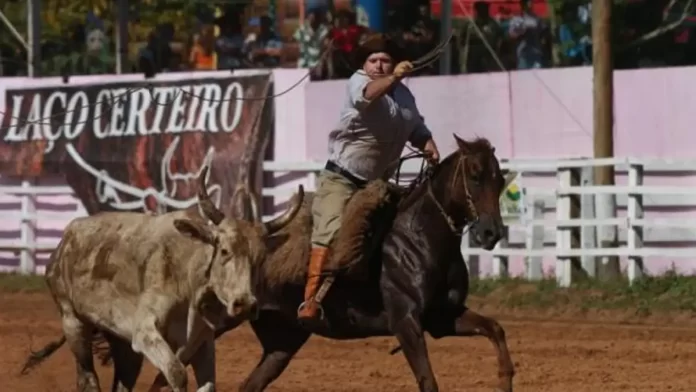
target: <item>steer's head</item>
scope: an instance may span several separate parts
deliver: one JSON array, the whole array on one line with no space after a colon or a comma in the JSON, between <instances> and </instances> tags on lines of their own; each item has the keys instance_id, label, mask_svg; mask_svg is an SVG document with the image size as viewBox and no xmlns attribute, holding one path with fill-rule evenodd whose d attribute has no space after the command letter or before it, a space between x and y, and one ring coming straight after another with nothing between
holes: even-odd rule
<instances>
[{"instance_id":1,"label":"steer's head","mask_svg":"<svg viewBox=\"0 0 696 392\"><path fill-rule=\"evenodd\" d=\"M262 261L266 254L265 237L281 229L291 221L300 209L305 194L301 185L289 209L280 216L268 222L258 225L225 216L210 199L205 184L208 168L205 168L199 178L199 205L205 217L212 225L200 220L180 219L174 220L174 225L179 232L212 247L212 253L206 265L206 276L209 280L210 287L230 317L238 317L256 313L256 298L253 292L252 272Z\"/></svg>"}]
</instances>

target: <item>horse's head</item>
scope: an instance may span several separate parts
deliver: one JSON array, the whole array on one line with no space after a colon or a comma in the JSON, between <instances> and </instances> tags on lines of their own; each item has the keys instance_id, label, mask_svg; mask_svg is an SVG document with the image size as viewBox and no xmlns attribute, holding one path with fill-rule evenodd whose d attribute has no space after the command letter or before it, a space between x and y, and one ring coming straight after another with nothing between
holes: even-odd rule
<instances>
[{"instance_id":1,"label":"horse's head","mask_svg":"<svg viewBox=\"0 0 696 392\"><path fill-rule=\"evenodd\" d=\"M449 198L453 206L461 207L466 220L474 223L471 229L476 240L487 250L491 250L502 237L504 228L501 215L499 200L500 195L505 185L505 179L495 154L495 149L487 139L481 138L470 141L466 141L454 135L459 150L450 156L454 165L452 173Z\"/></svg>"}]
</instances>

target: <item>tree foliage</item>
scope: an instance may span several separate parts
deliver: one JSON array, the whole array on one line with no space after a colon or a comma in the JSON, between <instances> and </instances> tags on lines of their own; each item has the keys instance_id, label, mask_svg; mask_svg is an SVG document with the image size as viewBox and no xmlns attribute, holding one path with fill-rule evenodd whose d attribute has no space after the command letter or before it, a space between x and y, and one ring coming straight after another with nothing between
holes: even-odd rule
<instances>
[{"instance_id":1,"label":"tree foliage","mask_svg":"<svg viewBox=\"0 0 696 392\"><path fill-rule=\"evenodd\" d=\"M85 43L84 32L96 27L90 24L90 14L96 17L107 38L108 53L104 55L113 57L117 18L117 0L41 0L41 44L49 49L44 51L44 68L51 74L55 74L55 69L62 67L56 63L86 62L84 59L74 59L75 55L80 57ZM141 0L128 2L129 54L132 58L139 47L148 40L148 35L158 26L168 24L174 26L174 41L187 42L200 16L212 15L213 2L198 0ZM0 8L26 42L27 39L27 12L28 0L11 0L1 3ZM12 34L4 34L7 30L6 26L0 26L0 44L6 53L8 48L21 58L25 58L24 48Z\"/></svg>"},{"instance_id":2,"label":"tree foliage","mask_svg":"<svg viewBox=\"0 0 696 392\"><path fill-rule=\"evenodd\" d=\"M113 32L116 19L116 1L110 0L41 0L42 40L59 39L69 37L73 32L76 26L87 24L87 16L90 12L102 20L107 31ZM196 0L141 0L137 1L129 1L129 38L136 41L143 40L154 27L161 24L170 23L174 25L181 31L185 31L193 26L197 15L201 14L205 8L210 8L211 2ZM4 1L1 9L22 35L26 37L27 15L27 7L28 1ZM0 40L7 42L14 38L3 34Z\"/></svg>"}]
</instances>

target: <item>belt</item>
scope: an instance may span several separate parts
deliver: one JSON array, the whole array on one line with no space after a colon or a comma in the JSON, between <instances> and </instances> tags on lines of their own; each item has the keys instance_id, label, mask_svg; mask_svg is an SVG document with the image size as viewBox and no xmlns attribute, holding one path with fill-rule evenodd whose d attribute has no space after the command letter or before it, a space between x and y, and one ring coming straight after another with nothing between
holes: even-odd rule
<instances>
[{"instance_id":1,"label":"belt","mask_svg":"<svg viewBox=\"0 0 696 392\"><path fill-rule=\"evenodd\" d=\"M334 162L329 160L325 166L325 170L341 175L352 183L359 188L364 188L367 183L367 181L359 178L354 175L345 169L341 167Z\"/></svg>"}]
</instances>

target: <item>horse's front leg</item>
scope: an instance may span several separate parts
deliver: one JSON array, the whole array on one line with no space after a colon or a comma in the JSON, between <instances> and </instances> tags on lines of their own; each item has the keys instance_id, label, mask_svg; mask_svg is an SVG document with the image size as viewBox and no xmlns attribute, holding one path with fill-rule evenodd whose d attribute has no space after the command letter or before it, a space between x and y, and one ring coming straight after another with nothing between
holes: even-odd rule
<instances>
[{"instance_id":1,"label":"horse's front leg","mask_svg":"<svg viewBox=\"0 0 696 392\"><path fill-rule=\"evenodd\" d=\"M403 351L405 357L418 383L420 392L438 392L439 390L429 358L423 328L420 321L420 314L417 309L419 308L408 295L401 293L394 287L390 287L385 293L384 298L391 331L397 339Z\"/></svg>"},{"instance_id":2,"label":"horse's front leg","mask_svg":"<svg viewBox=\"0 0 696 392\"><path fill-rule=\"evenodd\" d=\"M483 316L467 308L463 308L460 314L455 317L437 320L432 325L428 325L426 330L435 338L440 338L450 336L483 336L489 339L493 344L497 352L498 364L498 387L495 392L512 392L513 388L512 381L515 371L508 348L504 329L497 321L491 318Z\"/></svg>"},{"instance_id":3,"label":"horse's front leg","mask_svg":"<svg viewBox=\"0 0 696 392\"><path fill-rule=\"evenodd\" d=\"M423 328L414 316L409 314L394 322L392 329L402 348L407 361L415 377L421 392L438 392L439 390L432 368L429 358L423 330Z\"/></svg>"}]
</instances>

